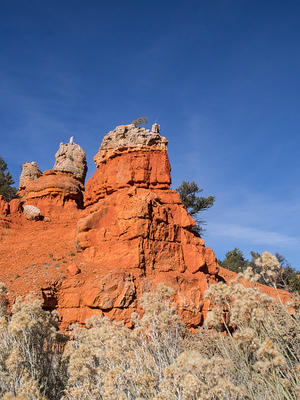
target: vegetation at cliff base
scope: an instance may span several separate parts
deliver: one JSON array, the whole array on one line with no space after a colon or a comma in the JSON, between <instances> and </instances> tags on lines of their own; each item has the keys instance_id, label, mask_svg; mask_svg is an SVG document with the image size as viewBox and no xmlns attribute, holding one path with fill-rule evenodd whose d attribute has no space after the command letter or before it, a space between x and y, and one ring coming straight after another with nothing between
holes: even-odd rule
<instances>
[{"instance_id":1,"label":"vegetation at cliff base","mask_svg":"<svg viewBox=\"0 0 300 400\"><path fill-rule=\"evenodd\" d=\"M156 293L145 293L141 301L143 316L133 313L132 318L134 329L128 329L120 323L114 323L103 316L92 317L84 327L74 326L68 335L58 333L58 312L44 311L40 300L30 297L25 301L19 297L9 313L7 306L7 290L4 285L0 284L0 399L6 400L172 400L297 400L300 395L300 297L293 295L287 307L279 301L259 292L255 284L260 274L269 276L271 281L275 276L276 268L267 269L262 265L261 270L254 273L250 268L227 284L221 282L211 285L206 292L205 299L210 305L204 326L192 334L180 320L172 302L174 290L159 284ZM245 287L241 282L242 278L247 279L251 287Z\"/></svg>"},{"instance_id":2,"label":"vegetation at cliff base","mask_svg":"<svg viewBox=\"0 0 300 400\"><path fill-rule=\"evenodd\" d=\"M227 252L223 261L218 259L218 263L223 267L237 273L243 273L249 266L254 271L260 271L262 264L266 264L269 269L271 264L277 270L273 281L270 281L267 276L261 275L259 279L260 283L271 286L275 283L277 288L286 290L292 292L298 292L300 295L300 280L298 276L299 272L297 272L281 254L277 253L273 256L266 252L261 255L257 252L251 251L251 260L246 259L240 249L236 248Z\"/></svg>"}]
</instances>

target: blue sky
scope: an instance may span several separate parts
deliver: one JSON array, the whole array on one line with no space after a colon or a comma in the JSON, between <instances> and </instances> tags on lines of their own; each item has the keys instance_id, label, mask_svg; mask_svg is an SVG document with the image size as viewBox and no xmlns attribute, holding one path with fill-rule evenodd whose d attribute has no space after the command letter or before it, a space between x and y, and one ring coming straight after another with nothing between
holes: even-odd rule
<instances>
[{"instance_id":1,"label":"blue sky","mask_svg":"<svg viewBox=\"0 0 300 400\"><path fill-rule=\"evenodd\" d=\"M299 184L300 112L300 1L251 0L179 1L81 1L0 0L0 121L1 142L0 153L18 183L21 163L35 160L42 170L52 168L59 143L73 136L87 154L90 177L94 170L93 158L105 134L117 125L128 123L140 116L147 116L150 124L160 122L162 134L168 138L173 184L176 188L183 180L196 181L206 195L216 195L215 205L201 216L207 221L206 244L213 248L218 258L223 258L226 251L239 247L247 258L251 250L282 253L295 268L300 269L300 189Z\"/></svg>"}]
</instances>

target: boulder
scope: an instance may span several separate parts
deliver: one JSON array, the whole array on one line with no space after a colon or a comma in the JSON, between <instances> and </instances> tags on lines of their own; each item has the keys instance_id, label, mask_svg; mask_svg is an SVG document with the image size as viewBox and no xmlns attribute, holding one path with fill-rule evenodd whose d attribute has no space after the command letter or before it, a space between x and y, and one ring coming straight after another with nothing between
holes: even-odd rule
<instances>
[{"instance_id":1,"label":"boulder","mask_svg":"<svg viewBox=\"0 0 300 400\"><path fill-rule=\"evenodd\" d=\"M40 219L41 213L40 214L40 209L32 205L24 205L23 208L26 219L31 220L36 220Z\"/></svg>"}]
</instances>

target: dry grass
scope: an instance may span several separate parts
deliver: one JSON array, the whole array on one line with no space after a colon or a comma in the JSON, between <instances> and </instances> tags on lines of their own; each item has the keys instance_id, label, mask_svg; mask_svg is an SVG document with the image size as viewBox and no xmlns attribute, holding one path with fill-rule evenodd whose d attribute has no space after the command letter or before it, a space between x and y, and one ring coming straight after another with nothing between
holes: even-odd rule
<instances>
[{"instance_id":1,"label":"dry grass","mask_svg":"<svg viewBox=\"0 0 300 400\"><path fill-rule=\"evenodd\" d=\"M172 291L163 285L158 287L157 293L145 294L142 301L145 313L142 318L132 315L136 329L130 330L120 324L112 323L104 317L92 317L85 328L74 326L71 339L64 346L65 338L57 332L57 314L43 311L41 303L35 299L18 300L9 316L6 312L6 288L0 287L1 312L0 327L0 398L7 400L57 400L85 400L89 399L118 400L132 399L173 400L236 400L240 399L263 400L295 400L300 398L300 314L300 298L295 296L292 301L293 315L289 313L284 305L260 293L255 287L246 288L239 282L240 276L228 285L221 283L211 286L206 294L213 308L207 316L206 325L195 334L191 334L180 321L171 303ZM247 270L247 278L254 281L257 277ZM262 271L268 278L272 276L263 265Z\"/></svg>"}]
</instances>

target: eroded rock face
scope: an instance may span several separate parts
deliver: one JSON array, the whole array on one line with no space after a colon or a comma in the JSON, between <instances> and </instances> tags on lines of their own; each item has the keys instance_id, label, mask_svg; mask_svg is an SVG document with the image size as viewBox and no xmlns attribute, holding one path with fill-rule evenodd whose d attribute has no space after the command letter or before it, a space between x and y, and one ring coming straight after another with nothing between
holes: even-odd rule
<instances>
[{"instance_id":1,"label":"eroded rock face","mask_svg":"<svg viewBox=\"0 0 300 400\"><path fill-rule=\"evenodd\" d=\"M110 158L104 163L100 163L100 167L96 170L94 174L87 183L85 191L85 206L90 206L108 194L124 188L129 188L136 187L148 189L168 189L171 183L170 172L170 165L167 152L157 150L149 151L135 150L137 151L125 152L119 156Z\"/></svg>"},{"instance_id":2,"label":"eroded rock face","mask_svg":"<svg viewBox=\"0 0 300 400\"><path fill-rule=\"evenodd\" d=\"M76 249L81 251L86 259L97 264L98 271L109 272L120 271L124 274L130 273L134 282L136 300L124 307L112 305L112 309L117 307L119 316L123 314L124 321L129 319L128 313L138 308L139 298L147 288L154 288L158 282L164 282L175 289L180 313L189 326L196 326L202 322L207 308L204 301L204 292L210 283L221 279L218 274L219 268L216 258L212 250L204 245L204 241L191 231L196 222L188 215L178 193L170 189L170 166L167 153L167 140L160 136L159 125L154 125L151 131L131 125L124 125L117 128L104 137L101 147L95 158L98 168L92 178L87 182L85 194L85 216L78 221L76 237Z\"/></svg>"},{"instance_id":3,"label":"eroded rock face","mask_svg":"<svg viewBox=\"0 0 300 400\"><path fill-rule=\"evenodd\" d=\"M204 298L204 292L211 283L232 279L236 274L219 267L214 253L191 229L196 224L188 214L177 192L170 189L171 181L166 139L160 136L160 126L155 124L150 131L130 125L123 125L106 135L95 158L98 169L87 182L83 204L83 184L71 171L46 171L35 179L30 180L23 189L21 199L14 199L9 204L0 199L0 280L8 286L11 304L18 295L25 295L32 292L44 302L45 310L59 310L61 330L67 330L70 324L77 322L82 324L93 315L105 315L113 320L122 321L128 326L132 326L131 315L134 311L141 312L140 300L144 293L155 289L158 283L162 282L175 290L174 300L180 316L190 328L195 328L203 323L209 304ZM26 203L38 207L43 217L34 222L22 217L20 210ZM282 291L278 291L283 302L288 295ZM268 294L272 294L272 288L260 287Z\"/></svg>"},{"instance_id":4,"label":"eroded rock face","mask_svg":"<svg viewBox=\"0 0 300 400\"><path fill-rule=\"evenodd\" d=\"M9 214L10 210L9 204L4 198L1 194L0 197L0 215L5 216L7 216Z\"/></svg>"},{"instance_id":5,"label":"eroded rock face","mask_svg":"<svg viewBox=\"0 0 300 400\"><path fill-rule=\"evenodd\" d=\"M42 215L47 215L62 212L57 210L57 208L61 208L67 205L73 205L73 207L82 207L83 203L83 192L84 188L80 181L76 179L70 174L49 170L44 172L42 176L32 181L20 192L22 196L22 201L27 204L31 204L41 209Z\"/></svg>"},{"instance_id":6,"label":"eroded rock face","mask_svg":"<svg viewBox=\"0 0 300 400\"><path fill-rule=\"evenodd\" d=\"M87 166L85 153L81 147L73 142L73 138L71 138L69 143L65 144L61 142L59 148L55 155L56 159L53 169L55 171L70 173L77 179L81 182L84 183L87 171Z\"/></svg>"},{"instance_id":7,"label":"eroded rock face","mask_svg":"<svg viewBox=\"0 0 300 400\"><path fill-rule=\"evenodd\" d=\"M1 228L5 229L9 228L10 224L10 222L8 218L7 217L10 213L10 206L8 202L6 201L2 195L0 195L0 230ZM1 240L1 236L0 238Z\"/></svg>"},{"instance_id":8,"label":"eroded rock face","mask_svg":"<svg viewBox=\"0 0 300 400\"><path fill-rule=\"evenodd\" d=\"M65 208L83 208L83 197L84 187L83 185L87 171L87 167L85 154L81 147L73 142L73 138L71 138L70 143L66 144L61 143L59 149L56 154L56 160L53 170L48 170L43 173L38 169L36 163L24 163L20 180L20 186L18 192L19 197L22 204L30 204L40 208L43 216L51 215L61 213L58 209Z\"/></svg>"}]
</instances>

